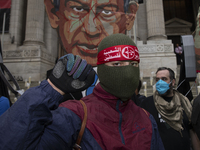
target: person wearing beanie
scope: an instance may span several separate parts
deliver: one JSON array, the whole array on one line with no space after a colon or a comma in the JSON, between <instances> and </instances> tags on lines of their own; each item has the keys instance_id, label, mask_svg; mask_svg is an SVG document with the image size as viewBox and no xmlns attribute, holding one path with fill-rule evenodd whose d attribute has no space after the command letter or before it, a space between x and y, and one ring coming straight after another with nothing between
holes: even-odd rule
<instances>
[{"instance_id":1,"label":"person wearing beanie","mask_svg":"<svg viewBox=\"0 0 200 150\"><path fill-rule=\"evenodd\" d=\"M11 108L0 117L1 126L0 137L0 149L20 150L25 149L52 150L80 149L85 150L164 150L163 144L160 137L155 120L148 112L139 107L130 99L138 85L139 79L139 52L134 42L127 36L123 34L116 34L105 37L101 42L98 49L97 71L100 81L95 87L92 94L86 96L80 100L69 100L59 104L62 99L62 95L83 90L87 88L93 83L95 72L90 65L89 65L77 55L69 54L59 59L48 79L44 81L37 87L31 88L24 93Z\"/></svg>"}]
</instances>

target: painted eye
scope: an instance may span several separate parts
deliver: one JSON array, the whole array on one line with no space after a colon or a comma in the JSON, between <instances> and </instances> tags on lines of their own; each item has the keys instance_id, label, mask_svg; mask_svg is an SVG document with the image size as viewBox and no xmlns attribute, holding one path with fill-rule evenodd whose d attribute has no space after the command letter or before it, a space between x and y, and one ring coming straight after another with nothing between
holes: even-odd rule
<instances>
[{"instance_id":1,"label":"painted eye","mask_svg":"<svg viewBox=\"0 0 200 150\"><path fill-rule=\"evenodd\" d=\"M106 10L102 10L102 13L106 15L111 15L112 13L112 11Z\"/></svg>"},{"instance_id":2,"label":"painted eye","mask_svg":"<svg viewBox=\"0 0 200 150\"><path fill-rule=\"evenodd\" d=\"M83 12L85 10L82 8L78 7L74 7L73 10L79 12Z\"/></svg>"}]
</instances>

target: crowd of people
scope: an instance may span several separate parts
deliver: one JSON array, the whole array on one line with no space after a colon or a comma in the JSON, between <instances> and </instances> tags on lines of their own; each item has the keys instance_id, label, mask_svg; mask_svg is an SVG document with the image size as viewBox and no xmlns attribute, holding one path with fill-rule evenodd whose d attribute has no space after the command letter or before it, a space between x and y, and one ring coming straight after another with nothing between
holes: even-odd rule
<instances>
[{"instance_id":1,"label":"crowd of people","mask_svg":"<svg viewBox=\"0 0 200 150\"><path fill-rule=\"evenodd\" d=\"M0 116L0 149L46 149L51 150L78 149L106 149L128 149L137 149L144 150L148 149L159 150L190 150L191 147L194 150L200 150L200 142L191 122L192 110L192 106L189 100L184 96L173 88L175 84L175 79L174 72L170 68L164 67L158 68L156 75L156 92L151 96L146 98L138 99L136 104L133 96L141 86L139 71L139 64L140 60L138 50L132 39L123 34L112 34L102 40L98 48L97 71L99 82L95 87L92 94L81 98L81 100L68 100L63 102L63 95L71 93L83 91L93 84L96 73L88 63L78 55L68 54L59 59L47 80L44 80L39 86L28 89L7 111ZM131 55L124 55L129 52ZM81 141L77 142L80 137Z\"/></svg>"}]
</instances>

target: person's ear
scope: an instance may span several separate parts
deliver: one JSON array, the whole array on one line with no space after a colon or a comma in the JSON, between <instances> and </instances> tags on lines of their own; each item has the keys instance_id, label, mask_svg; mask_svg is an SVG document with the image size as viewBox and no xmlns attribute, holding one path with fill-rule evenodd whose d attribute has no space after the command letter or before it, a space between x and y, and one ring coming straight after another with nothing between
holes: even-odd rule
<instances>
[{"instance_id":1,"label":"person's ear","mask_svg":"<svg viewBox=\"0 0 200 150\"><path fill-rule=\"evenodd\" d=\"M138 93L138 89L137 90L136 88L135 93L137 96L139 92Z\"/></svg>"},{"instance_id":2,"label":"person's ear","mask_svg":"<svg viewBox=\"0 0 200 150\"><path fill-rule=\"evenodd\" d=\"M176 82L176 80L174 78L172 81L172 86L175 86Z\"/></svg>"},{"instance_id":3,"label":"person's ear","mask_svg":"<svg viewBox=\"0 0 200 150\"><path fill-rule=\"evenodd\" d=\"M58 26L57 21L58 23L59 19L57 15L56 14L55 8L53 2L53 0L44 0L45 7L49 20L52 27L53 28L57 28Z\"/></svg>"},{"instance_id":4,"label":"person's ear","mask_svg":"<svg viewBox=\"0 0 200 150\"><path fill-rule=\"evenodd\" d=\"M133 1L129 3L129 6L128 11L126 15L126 20L127 18L126 23L126 28L127 30L131 30L133 26L136 15L136 13L139 7L139 4L134 1Z\"/></svg>"}]
</instances>

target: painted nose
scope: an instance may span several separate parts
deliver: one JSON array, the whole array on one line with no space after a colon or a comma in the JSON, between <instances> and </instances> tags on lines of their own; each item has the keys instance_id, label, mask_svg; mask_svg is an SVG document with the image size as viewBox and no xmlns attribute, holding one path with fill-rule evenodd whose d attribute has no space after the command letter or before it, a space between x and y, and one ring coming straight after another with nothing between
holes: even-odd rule
<instances>
[{"instance_id":1,"label":"painted nose","mask_svg":"<svg viewBox=\"0 0 200 150\"><path fill-rule=\"evenodd\" d=\"M84 25L82 29L85 33L86 32L87 35L92 36L99 36L99 35L101 31L101 30L98 26L97 24L98 18L95 17L97 17L93 11L94 10L90 10L84 21Z\"/></svg>"}]
</instances>

